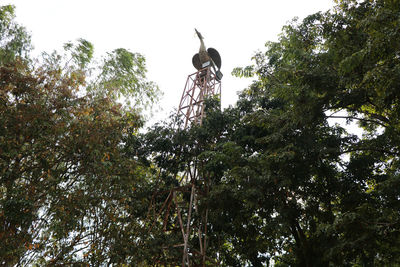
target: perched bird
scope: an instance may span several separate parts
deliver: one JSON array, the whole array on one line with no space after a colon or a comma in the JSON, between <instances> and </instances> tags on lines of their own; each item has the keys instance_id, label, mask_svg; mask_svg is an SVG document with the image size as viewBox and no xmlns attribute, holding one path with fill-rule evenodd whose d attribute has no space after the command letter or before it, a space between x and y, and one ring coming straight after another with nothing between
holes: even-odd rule
<instances>
[{"instance_id":1,"label":"perched bird","mask_svg":"<svg viewBox=\"0 0 400 267\"><path fill-rule=\"evenodd\" d=\"M221 64L221 58L217 50L213 48L210 48L206 49L203 39L204 39L200 32L198 32L196 28L195 30L197 35L200 40L200 45L199 52L194 55L192 59L193 66L198 70L204 68L203 64L207 62L210 62L216 73L218 79L219 81L222 77L222 73L220 72Z\"/></svg>"}]
</instances>

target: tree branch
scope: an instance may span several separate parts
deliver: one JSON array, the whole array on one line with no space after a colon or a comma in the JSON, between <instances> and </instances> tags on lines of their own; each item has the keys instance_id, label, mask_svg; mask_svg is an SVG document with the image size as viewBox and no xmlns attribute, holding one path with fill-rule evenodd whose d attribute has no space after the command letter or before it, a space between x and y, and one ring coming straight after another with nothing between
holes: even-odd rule
<instances>
[{"instance_id":1,"label":"tree branch","mask_svg":"<svg viewBox=\"0 0 400 267\"><path fill-rule=\"evenodd\" d=\"M383 127L387 127L387 125L382 123L381 122L369 119L360 118L352 116L335 116L329 115L331 116L327 116L327 118L331 118L348 119L352 119L361 121L374 123L379 125Z\"/></svg>"}]
</instances>

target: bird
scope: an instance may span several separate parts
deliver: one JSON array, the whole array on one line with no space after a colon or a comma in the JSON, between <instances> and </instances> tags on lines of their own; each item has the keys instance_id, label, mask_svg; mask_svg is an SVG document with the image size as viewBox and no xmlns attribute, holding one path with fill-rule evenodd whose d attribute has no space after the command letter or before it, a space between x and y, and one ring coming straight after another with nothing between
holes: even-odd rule
<instances>
[{"instance_id":1,"label":"bird","mask_svg":"<svg viewBox=\"0 0 400 267\"><path fill-rule=\"evenodd\" d=\"M194 55L192 59L193 66L198 70L202 69L203 68L203 64L207 62L210 62L216 73L217 79L221 81L222 75L221 71L220 73L221 63L221 58L219 53L216 49L212 48L208 48L207 50L203 40L204 39L200 32L196 29L195 30L195 31L197 35L200 40L200 45L199 52Z\"/></svg>"}]
</instances>

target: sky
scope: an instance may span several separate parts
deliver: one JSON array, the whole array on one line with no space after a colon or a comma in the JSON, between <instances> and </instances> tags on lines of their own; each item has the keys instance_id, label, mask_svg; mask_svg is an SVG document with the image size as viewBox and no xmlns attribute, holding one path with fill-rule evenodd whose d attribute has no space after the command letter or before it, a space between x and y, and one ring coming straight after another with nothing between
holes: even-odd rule
<instances>
[{"instance_id":1,"label":"sky","mask_svg":"<svg viewBox=\"0 0 400 267\"><path fill-rule=\"evenodd\" d=\"M195 34L194 27L203 34L205 45L219 50L222 60L221 70L223 74L221 99L223 108L234 104L237 99L237 92L243 90L251 83L251 79L236 78L231 75L233 68L251 65L251 57L258 51L263 51L266 41L276 41L283 26L295 17L301 19L316 12L331 9L334 4L333 0L248 0L244 1L234 0L203 0L199 1L189 0L115 0L111 1L91 0L0 0L0 4L12 4L16 6L16 20L31 32L35 55L43 51L49 52L61 48L64 43L82 38L94 43L95 56L99 57L117 48L125 48L133 52L138 52L145 56L148 73L148 79L157 83L164 95L155 108L155 117L159 120L164 118L177 108L188 76L196 71L191 62L192 56L197 53L200 45L199 40Z\"/></svg>"}]
</instances>

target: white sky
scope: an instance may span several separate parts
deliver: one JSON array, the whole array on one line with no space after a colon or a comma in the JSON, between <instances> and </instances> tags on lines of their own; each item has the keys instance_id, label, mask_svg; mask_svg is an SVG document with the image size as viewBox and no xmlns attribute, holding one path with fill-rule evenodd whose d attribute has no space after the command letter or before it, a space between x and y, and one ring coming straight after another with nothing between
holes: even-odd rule
<instances>
[{"instance_id":1,"label":"white sky","mask_svg":"<svg viewBox=\"0 0 400 267\"><path fill-rule=\"evenodd\" d=\"M334 6L333 0L249 0L245 1L233 0L130 0L115 0L111 1L95 0L0 0L0 4L15 4L17 21L26 27L32 35L32 41L37 53L61 48L65 42L83 38L94 44L96 57L106 52L121 47L143 54L146 58L149 80L156 82L165 94L159 105L164 111L159 111L156 117L163 118L177 107L188 75L196 71L191 62L192 56L198 52L199 42L193 31L195 27L203 34L206 46L215 48L220 52L222 60L222 107L233 105L237 98L237 92L247 87L251 80L232 77L230 73L234 67L242 67L250 64L252 55L258 50L262 50L266 41L276 41L283 26L295 16L302 18L318 11L326 11Z\"/></svg>"}]
</instances>

